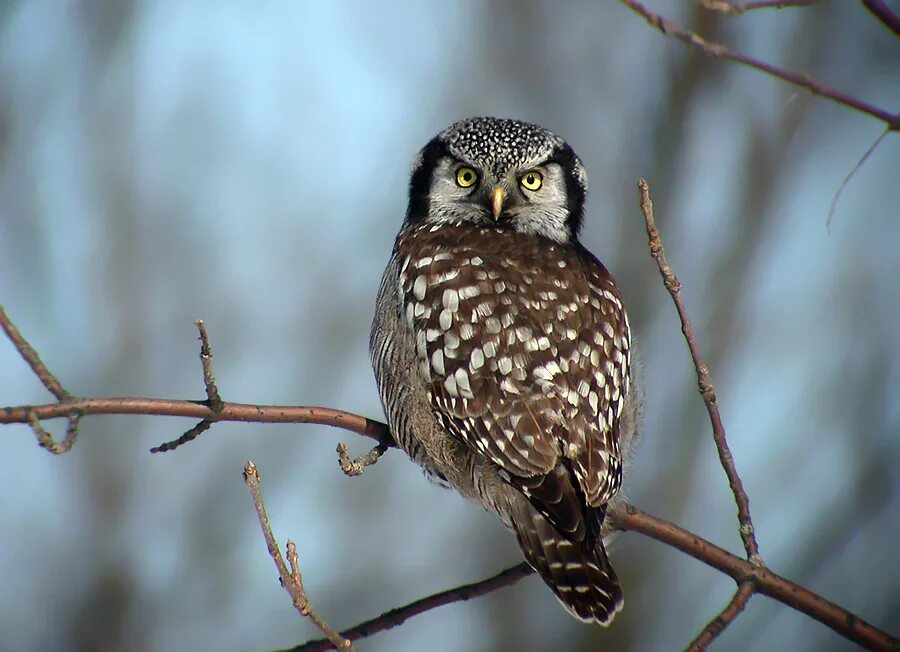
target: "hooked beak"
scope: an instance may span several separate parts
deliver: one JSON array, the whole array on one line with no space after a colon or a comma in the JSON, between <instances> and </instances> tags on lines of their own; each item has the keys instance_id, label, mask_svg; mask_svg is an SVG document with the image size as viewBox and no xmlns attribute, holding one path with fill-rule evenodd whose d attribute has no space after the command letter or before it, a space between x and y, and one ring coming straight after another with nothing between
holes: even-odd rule
<instances>
[{"instance_id":1,"label":"hooked beak","mask_svg":"<svg viewBox=\"0 0 900 652\"><path fill-rule=\"evenodd\" d=\"M492 211L495 222L499 217L503 208L503 204L506 194L504 189L500 186L495 186L492 192Z\"/></svg>"}]
</instances>

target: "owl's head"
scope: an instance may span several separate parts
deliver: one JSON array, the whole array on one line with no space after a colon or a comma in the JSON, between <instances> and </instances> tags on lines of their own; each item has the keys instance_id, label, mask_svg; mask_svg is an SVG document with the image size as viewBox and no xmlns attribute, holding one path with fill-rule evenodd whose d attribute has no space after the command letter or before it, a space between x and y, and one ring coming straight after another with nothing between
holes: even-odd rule
<instances>
[{"instance_id":1,"label":"owl's head","mask_svg":"<svg viewBox=\"0 0 900 652\"><path fill-rule=\"evenodd\" d=\"M510 119L485 117L465 119L452 125L432 139L417 155L412 171L407 223L459 224L463 223L512 229L518 232L538 235L560 242L576 240L582 220L587 189L587 178L583 165L572 149L562 138L539 126Z\"/></svg>"}]
</instances>

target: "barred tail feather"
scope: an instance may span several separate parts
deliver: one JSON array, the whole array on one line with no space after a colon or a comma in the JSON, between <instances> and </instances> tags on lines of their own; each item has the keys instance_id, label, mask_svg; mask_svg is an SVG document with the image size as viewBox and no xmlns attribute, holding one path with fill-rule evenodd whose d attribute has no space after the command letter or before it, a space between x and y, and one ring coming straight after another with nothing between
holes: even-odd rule
<instances>
[{"instance_id":1,"label":"barred tail feather","mask_svg":"<svg viewBox=\"0 0 900 652\"><path fill-rule=\"evenodd\" d=\"M586 543L573 541L563 536L549 521L525 500L518 504L512 519L518 542L526 560L540 575L570 614L584 622L595 622L605 626L610 624L623 605L623 595L616 575L608 559L602 540L598 540L592 549Z\"/></svg>"}]
</instances>

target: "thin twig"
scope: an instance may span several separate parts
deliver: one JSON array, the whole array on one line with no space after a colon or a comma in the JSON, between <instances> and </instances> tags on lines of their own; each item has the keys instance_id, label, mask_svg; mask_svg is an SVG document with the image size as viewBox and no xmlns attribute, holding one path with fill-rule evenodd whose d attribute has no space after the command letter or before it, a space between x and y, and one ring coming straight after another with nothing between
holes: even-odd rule
<instances>
[{"instance_id":1,"label":"thin twig","mask_svg":"<svg viewBox=\"0 0 900 652\"><path fill-rule=\"evenodd\" d=\"M340 442L337 446L337 451L339 459L339 464L344 473L350 477L361 475L367 466L374 465L389 448L389 445L384 442L380 442L366 454L355 458L350 458L346 444Z\"/></svg>"},{"instance_id":2,"label":"thin twig","mask_svg":"<svg viewBox=\"0 0 900 652\"><path fill-rule=\"evenodd\" d=\"M722 13L727 15L736 16L751 11L759 9L771 9L800 8L810 6L818 2L818 0L760 0L744 2L734 2L727 0L701 0L701 4L705 9Z\"/></svg>"},{"instance_id":3,"label":"thin twig","mask_svg":"<svg viewBox=\"0 0 900 652\"><path fill-rule=\"evenodd\" d=\"M198 328L201 345L200 357L207 400L205 404L214 412L220 412L225 404L219 394L218 388L212 370L212 362L213 356L205 324L202 320L198 320L194 323ZM210 428L215 420L205 418L176 439L165 442L150 449L150 453L161 453L171 451L195 439Z\"/></svg>"},{"instance_id":4,"label":"thin twig","mask_svg":"<svg viewBox=\"0 0 900 652\"><path fill-rule=\"evenodd\" d=\"M70 398L71 394L63 388L60 382L48 369L41 360L38 354L9 319L2 305L0 305L0 326L12 342L16 349L48 391L60 401Z\"/></svg>"},{"instance_id":5,"label":"thin twig","mask_svg":"<svg viewBox=\"0 0 900 652\"><path fill-rule=\"evenodd\" d=\"M892 113L819 83L806 74L787 71L749 56L734 52L724 45L707 41L695 33L685 29L671 20L654 13L635 0L620 0L620 2L641 16L652 26L667 36L671 36L700 50L709 56L728 60L751 67L781 79L793 85L804 88L812 93L829 99L837 103L874 117L884 122L892 132L900 129L900 113Z\"/></svg>"},{"instance_id":6,"label":"thin twig","mask_svg":"<svg viewBox=\"0 0 900 652\"><path fill-rule=\"evenodd\" d=\"M212 360L213 356L205 324L202 320L198 320L194 322L198 329L201 346L200 357L203 371L204 383L207 395L209 406L214 410L219 409L223 403L218 391L217 385L212 370Z\"/></svg>"},{"instance_id":7,"label":"thin twig","mask_svg":"<svg viewBox=\"0 0 900 652\"><path fill-rule=\"evenodd\" d=\"M13 344L16 349L48 391L55 396L60 403L70 400L72 396L61 384L59 380L53 375L42 361L39 355L8 317L2 305L0 305L0 325ZM53 454L60 455L69 451L77 440L80 415L78 410L73 409L67 412L66 416L68 420L66 434L62 442L57 443L53 435L40 424L40 415L33 411L26 412L24 421L30 425L39 445Z\"/></svg>"},{"instance_id":8,"label":"thin twig","mask_svg":"<svg viewBox=\"0 0 900 652\"><path fill-rule=\"evenodd\" d=\"M33 412L28 415L28 422L40 446L52 453L52 454L59 455L66 453L71 449L78 437L79 416L76 414L70 414L68 420L66 434L62 442L57 443L51 433L45 429L38 418Z\"/></svg>"},{"instance_id":9,"label":"thin twig","mask_svg":"<svg viewBox=\"0 0 900 652\"><path fill-rule=\"evenodd\" d=\"M696 372L699 390L707 409L712 426L714 439L721 463L726 474L737 505L741 537L749 560L756 564L762 564L751 516L748 497L736 468L726 437L725 430L718 407L715 389L709 370L701 355L695 334L680 293L681 285L667 261L659 233L655 224L652 201L647 182L641 178L639 184L641 208L645 219L651 255L656 261L665 285L676 307L682 326L682 331L687 342Z\"/></svg>"},{"instance_id":10,"label":"thin twig","mask_svg":"<svg viewBox=\"0 0 900 652\"><path fill-rule=\"evenodd\" d=\"M193 440L211 427L213 421L209 419L203 419L176 439L164 442L149 449L151 453L162 453L169 452ZM220 409L225 404L220 404Z\"/></svg>"},{"instance_id":11,"label":"thin twig","mask_svg":"<svg viewBox=\"0 0 900 652\"><path fill-rule=\"evenodd\" d=\"M736 618L744 609L755 591L753 582L742 582L730 601L726 606L714 619L710 621L695 639L687 646L686 651L691 652L701 652L707 648Z\"/></svg>"},{"instance_id":12,"label":"thin twig","mask_svg":"<svg viewBox=\"0 0 900 652\"><path fill-rule=\"evenodd\" d=\"M836 209L837 204L842 193L851 180L861 168L889 132L889 129L885 129L872 144L853 167L843 180L834 195L831 202L826 222L826 228L830 230L832 219Z\"/></svg>"},{"instance_id":13,"label":"thin twig","mask_svg":"<svg viewBox=\"0 0 900 652\"><path fill-rule=\"evenodd\" d=\"M900 18L888 6L883 0L861 0L862 4L881 22L892 31L895 35L900 36Z\"/></svg>"},{"instance_id":14,"label":"thin twig","mask_svg":"<svg viewBox=\"0 0 900 652\"><path fill-rule=\"evenodd\" d=\"M464 585L438 593L391 610L342 632L342 636L353 641L367 637L403 624L410 618L444 605L472 599L512 584L534 572L526 563L522 562L495 575L480 581ZM312 652L330 649L326 639L317 639L290 649L290 652Z\"/></svg>"},{"instance_id":15,"label":"thin twig","mask_svg":"<svg viewBox=\"0 0 900 652\"><path fill-rule=\"evenodd\" d=\"M271 529L266 510L261 494L259 469L249 460L244 469L244 479L251 492L252 498L269 552L273 559L277 568L282 586L287 590L297 611L303 616L309 618L338 650L352 651L354 649L350 640L344 638L316 614L310 606L308 596L303 586L299 566L296 545L289 540L286 547L290 568L288 569Z\"/></svg>"}]
</instances>

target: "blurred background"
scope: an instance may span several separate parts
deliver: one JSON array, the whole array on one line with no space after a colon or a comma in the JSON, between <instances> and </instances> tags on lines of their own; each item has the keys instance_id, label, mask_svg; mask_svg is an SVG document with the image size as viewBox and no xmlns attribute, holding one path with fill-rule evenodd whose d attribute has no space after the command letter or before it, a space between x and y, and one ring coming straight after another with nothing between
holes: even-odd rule
<instances>
[{"instance_id":1,"label":"blurred background","mask_svg":"<svg viewBox=\"0 0 900 652\"><path fill-rule=\"evenodd\" d=\"M654 194L659 225L715 379L733 453L751 499L762 553L772 568L896 634L900 629L900 289L900 139L889 135L847 187L827 228L828 207L842 180L884 127L875 120L816 98L754 71L711 60L663 36L617 3L404 3L390 7L359 3L6 2L0 3L0 301L66 387L75 394L204 398L194 319L205 319L212 339L217 379L225 400L330 406L382 418L366 348L377 285L404 212L410 159L437 131L465 115L494 114L538 122L569 139L586 163L591 187L584 241L613 271L623 289L645 360L646 418L641 447L625 483L631 501L740 554L735 507L719 464L674 309L648 254L635 181L645 175ZM280 589L240 473L247 458L258 464L275 535L297 540L306 587L319 614L339 629L436 591L488 576L521 560L513 539L493 516L430 483L396 450L355 480L340 473L333 448L343 439L357 455L372 442L328 427L222 424L173 454L151 455L147 449L188 429L191 421L158 417L91 417L72 453L56 458L39 449L28 426L3 426L4 491L0 492L0 650L264 650L295 645L318 635ZM681 553L639 535L623 534L611 553L626 591L626 607L609 630L577 624L534 576L482 599L440 608L360 643L359 650L668 650L683 647L732 595L734 582ZM900 106L900 42L855 2L824 2L810 8L721 17L690 2L654 2L651 6L698 32L892 110ZM719 650L841 650L853 647L818 623L759 595L716 645ZM49 402L50 398L7 341L0 342L0 405Z\"/></svg>"}]
</instances>

